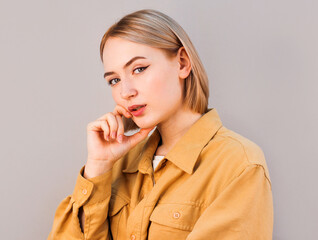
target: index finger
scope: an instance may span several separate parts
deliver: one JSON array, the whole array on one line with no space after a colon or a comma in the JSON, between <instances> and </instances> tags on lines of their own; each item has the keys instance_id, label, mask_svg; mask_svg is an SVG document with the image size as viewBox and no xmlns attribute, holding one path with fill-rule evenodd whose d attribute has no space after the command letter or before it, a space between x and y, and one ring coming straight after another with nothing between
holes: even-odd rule
<instances>
[{"instance_id":1,"label":"index finger","mask_svg":"<svg viewBox=\"0 0 318 240\"><path fill-rule=\"evenodd\" d=\"M118 115L122 116L123 115L127 118L133 117L132 116L132 114L122 106L120 105L116 105L113 112L114 115Z\"/></svg>"}]
</instances>

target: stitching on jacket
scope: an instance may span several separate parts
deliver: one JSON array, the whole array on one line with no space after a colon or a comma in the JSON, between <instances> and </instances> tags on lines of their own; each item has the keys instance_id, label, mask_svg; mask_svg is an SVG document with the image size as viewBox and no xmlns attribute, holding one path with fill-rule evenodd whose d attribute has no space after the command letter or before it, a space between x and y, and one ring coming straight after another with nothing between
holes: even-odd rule
<instances>
[{"instance_id":1,"label":"stitching on jacket","mask_svg":"<svg viewBox=\"0 0 318 240\"><path fill-rule=\"evenodd\" d=\"M248 162L249 163L253 165L261 166L263 169L265 177L266 178L270 185L271 188L272 186L271 187L271 182L270 180L266 174L266 172L264 166L262 164L254 163L250 161L249 162L248 156L246 152L245 146L242 143L242 142L237 139L232 137L233 136L226 136L226 137L231 139L239 143L243 149L246 159ZM224 135L223 137L225 137Z\"/></svg>"},{"instance_id":2,"label":"stitching on jacket","mask_svg":"<svg viewBox=\"0 0 318 240\"><path fill-rule=\"evenodd\" d=\"M179 205L192 206L198 208L204 208L209 207L207 206L209 205L204 202L196 202L188 201L183 203L177 202L158 202L157 206L158 205L162 205L160 204L165 205L174 204ZM153 205L145 205L145 207L152 207L155 205L151 204Z\"/></svg>"},{"instance_id":3,"label":"stitching on jacket","mask_svg":"<svg viewBox=\"0 0 318 240\"><path fill-rule=\"evenodd\" d=\"M270 179L267 177L264 166L260 164L254 164L256 165L263 168L265 178L266 178L270 185L271 191L272 189L272 185Z\"/></svg>"},{"instance_id":4,"label":"stitching on jacket","mask_svg":"<svg viewBox=\"0 0 318 240\"><path fill-rule=\"evenodd\" d=\"M118 239L119 225L122 214L123 211L120 211L119 220L118 218L117 226L116 239ZM123 209L122 207L121 209Z\"/></svg>"},{"instance_id":5,"label":"stitching on jacket","mask_svg":"<svg viewBox=\"0 0 318 240\"><path fill-rule=\"evenodd\" d=\"M144 213L146 208L146 204L150 194L147 194L145 200L145 206L142 210L141 218L140 225L140 229L139 227L140 231L142 228L143 221L144 217ZM141 235L141 231L140 232L139 230L139 235ZM148 170L150 167L147 168L147 169Z\"/></svg>"},{"instance_id":6,"label":"stitching on jacket","mask_svg":"<svg viewBox=\"0 0 318 240\"><path fill-rule=\"evenodd\" d=\"M228 184L226 184L222 185L222 189L221 193L222 192L234 181L238 178L246 171L247 171L248 168L255 168L262 167L264 175L266 180L270 183L270 181L268 179L266 176L264 167L262 166L264 165L258 164L253 164L246 166L238 175L234 175L236 176L230 180ZM270 184L270 188L271 188L271 184ZM224 186L224 189L223 187Z\"/></svg>"},{"instance_id":7,"label":"stitching on jacket","mask_svg":"<svg viewBox=\"0 0 318 240\"><path fill-rule=\"evenodd\" d=\"M84 206L83 206L84 222L85 222L83 228L83 234L84 240L88 238L88 236L90 228L90 212L88 207L85 207L85 212L84 210ZM87 227L87 233L85 230ZM86 212L87 210L87 214Z\"/></svg>"},{"instance_id":8,"label":"stitching on jacket","mask_svg":"<svg viewBox=\"0 0 318 240\"><path fill-rule=\"evenodd\" d=\"M118 194L118 191L112 191L113 194L111 194L111 198L113 196L117 196L122 199L122 200L128 204L130 203L130 198L120 194Z\"/></svg>"}]
</instances>

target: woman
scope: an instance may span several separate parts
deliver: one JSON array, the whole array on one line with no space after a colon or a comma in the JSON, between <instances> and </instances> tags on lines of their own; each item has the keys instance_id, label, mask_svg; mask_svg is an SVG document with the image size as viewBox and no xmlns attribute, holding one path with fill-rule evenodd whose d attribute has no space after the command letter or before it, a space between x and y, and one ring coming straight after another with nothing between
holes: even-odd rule
<instances>
[{"instance_id":1,"label":"woman","mask_svg":"<svg viewBox=\"0 0 318 240\"><path fill-rule=\"evenodd\" d=\"M271 186L268 170L262 150L253 142L223 126L215 108L208 108L208 79L203 66L190 40L184 31L173 19L158 11L146 9L129 14L109 28L101 40L100 52L105 72L104 77L112 89L112 95L116 105L115 109L87 125L87 138L88 156L87 161L80 171L73 194L64 199L58 207L49 239L188 239L212 239L216 240L233 239L271 239L273 226L273 210ZM123 135L126 131L140 129L133 135Z\"/></svg>"}]
</instances>

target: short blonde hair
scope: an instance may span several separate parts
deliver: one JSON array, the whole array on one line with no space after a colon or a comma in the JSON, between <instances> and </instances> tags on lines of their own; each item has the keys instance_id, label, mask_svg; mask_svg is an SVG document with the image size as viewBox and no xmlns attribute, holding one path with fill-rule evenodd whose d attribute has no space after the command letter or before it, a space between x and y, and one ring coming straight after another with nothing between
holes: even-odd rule
<instances>
[{"instance_id":1,"label":"short blonde hair","mask_svg":"<svg viewBox=\"0 0 318 240\"><path fill-rule=\"evenodd\" d=\"M209 88L207 75L202 63L189 37L183 29L175 20L163 13L152 9L144 9L129 14L125 16L111 26L103 36L100 45L100 56L103 63L103 51L106 41L111 37L117 37L138 43L143 44L163 50L167 57L171 57L176 55L180 47L184 47L187 53L191 63L191 71L184 83L183 96L184 105L195 112L202 114L208 111ZM123 117L125 132L127 131L139 129L132 119Z\"/></svg>"}]
</instances>

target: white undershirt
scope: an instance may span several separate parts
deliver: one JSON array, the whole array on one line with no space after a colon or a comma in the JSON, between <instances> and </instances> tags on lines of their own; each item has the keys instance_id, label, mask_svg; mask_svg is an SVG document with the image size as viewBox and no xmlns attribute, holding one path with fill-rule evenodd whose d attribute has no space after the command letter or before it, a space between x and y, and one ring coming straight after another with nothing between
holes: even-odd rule
<instances>
[{"instance_id":1,"label":"white undershirt","mask_svg":"<svg viewBox=\"0 0 318 240\"><path fill-rule=\"evenodd\" d=\"M158 155L154 155L153 162L153 166L154 172L159 163L164 157L165 156Z\"/></svg>"}]
</instances>

